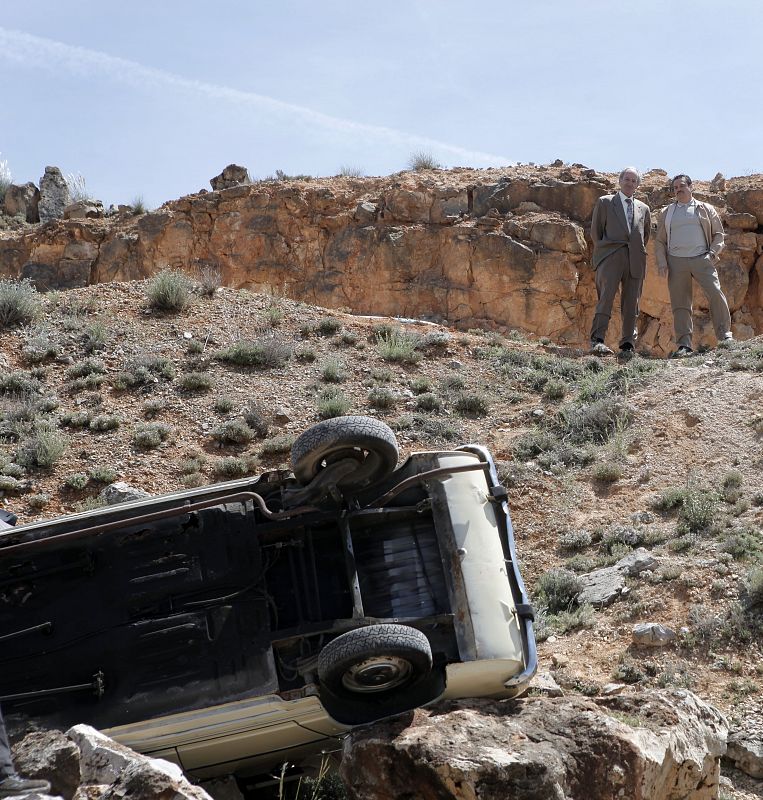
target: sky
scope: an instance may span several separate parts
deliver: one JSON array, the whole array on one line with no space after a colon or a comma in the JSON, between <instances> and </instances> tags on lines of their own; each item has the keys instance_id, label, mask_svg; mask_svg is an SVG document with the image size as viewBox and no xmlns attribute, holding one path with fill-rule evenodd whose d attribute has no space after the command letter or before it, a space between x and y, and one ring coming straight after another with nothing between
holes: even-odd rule
<instances>
[{"instance_id":1,"label":"sky","mask_svg":"<svg viewBox=\"0 0 763 800\"><path fill-rule=\"evenodd\" d=\"M370 175L387 175L407 168L414 153L426 153L445 166L483 167L562 160L616 173L625 166L687 173L698 179L763 172L763 103L760 99L763 4L758 0L642 0L630 4L608 0L386 0L382 4L349 0L136 0L126 3L43 0L25 3L0 0L0 155L16 183L39 182L47 164L84 179L87 192L108 205L143 200L148 208L204 188L229 162L246 166L255 180L282 173L327 176L348 168Z\"/></svg>"}]
</instances>

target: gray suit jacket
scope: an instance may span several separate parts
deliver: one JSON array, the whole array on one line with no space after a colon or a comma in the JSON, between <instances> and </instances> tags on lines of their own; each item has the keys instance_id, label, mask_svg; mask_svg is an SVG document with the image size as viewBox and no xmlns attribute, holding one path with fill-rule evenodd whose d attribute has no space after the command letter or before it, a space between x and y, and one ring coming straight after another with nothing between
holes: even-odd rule
<instances>
[{"instance_id":1,"label":"gray suit jacket","mask_svg":"<svg viewBox=\"0 0 763 800\"><path fill-rule=\"evenodd\" d=\"M625 210L619 194L601 196L594 207L592 219L591 234L594 246L593 257L593 266L596 270L609 255L623 248L628 248L630 268L630 275L634 278L644 278L646 266L646 247L651 229L650 209L646 204L634 198L634 222L632 230L628 231Z\"/></svg>"}]
</instances>

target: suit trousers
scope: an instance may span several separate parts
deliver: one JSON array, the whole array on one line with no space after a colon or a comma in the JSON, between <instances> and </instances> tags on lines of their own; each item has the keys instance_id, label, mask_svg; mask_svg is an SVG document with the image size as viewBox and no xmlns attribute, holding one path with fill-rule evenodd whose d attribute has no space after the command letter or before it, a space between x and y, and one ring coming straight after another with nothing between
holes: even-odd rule
<instances>
[{"instance_id":1,"label":"suit trousers","mask_svg":"<svg viewBox=\"0 0 763 800\"><path fill-rule=\"evenodd\" d=\"M628 247L623 247L610 255L601 262L595 272L595 280L598 296L598 301L594 315L591 332L591 340L605 340L615 296L620 288L620 303L622 322L622 333L619 346L628 343L635 346L637 335L636 324L639 312L639 304L643 283L643 277L635 278L631 276L629 252Z\"/></svg>"},{"instance_id":2,"label":"suit trousers","mask_svg":"<svg viewBox=\"0 0 763 800\"><path fill-rule=\"evenodd\" d=\"M721 288L716 268L710 256L704 255L693 257L676 257L668 254L668 285L674 320L675 337L678 346L692 347L693 324L692 315L692 278L698 282L709 302L711 316L717 339L722 341L726 334L731 332L731 319L727 300Z\"/></svg>"},{"instance_id":3,"label":"suit trousers","mask_svg":"<svg viewBox=\"0 0 763 800\"><path fill-rule=\"evenodd\" d=\"M10 747L1 710L0 712L0 781L6 778L16 774L12 763Z\"/></svg>"}]
</instances>

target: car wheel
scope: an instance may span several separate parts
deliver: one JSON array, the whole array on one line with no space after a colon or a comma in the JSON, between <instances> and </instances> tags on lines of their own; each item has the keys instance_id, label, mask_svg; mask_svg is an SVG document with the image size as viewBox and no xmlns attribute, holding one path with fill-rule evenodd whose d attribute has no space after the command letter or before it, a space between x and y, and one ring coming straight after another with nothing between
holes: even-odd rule
<instances>
[{"instance_id":1,"label":"car wheel","mask_svg":"<svg viewBox=\"0 0 763 800\"><path fill-rule=\"evenodd\" d=\"M317 424L303 432L294 443L291 452L291 465L296 478L303 485L308 485L318 474L332 463L352 458L358 462L358 468L339 480L338 485L344 488L362 488L390 474L398 463L398 445L393 431L383 422L364 416L345 416L333 418Z\"/></svg>"},{"instance_id":2,"label":"car wheel","mask_svg":"<svg viewBox=\"0 0 763 800\"><path fill-rule=\"evenodd\" d=\"M382 624L368 626L350 631L331 641L319 654L318 674L321 685L338 698L357 697L361 695L381 695L410 687L426 678L432 670L432 653L428 639L421 631L404 625Z\"/></svg>"}]
</instances>

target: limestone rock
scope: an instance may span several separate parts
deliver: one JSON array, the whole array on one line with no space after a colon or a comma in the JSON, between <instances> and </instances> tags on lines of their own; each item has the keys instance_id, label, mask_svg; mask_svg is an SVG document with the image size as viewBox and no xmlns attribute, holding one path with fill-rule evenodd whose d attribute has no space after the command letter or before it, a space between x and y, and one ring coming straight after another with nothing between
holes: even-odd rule
<instances>
[{"instance_id":1,"label":"limestone rock","mask_svg":"<svg viewBox=\"0 0 763 800\"><path fill-rule=\"evenodd\" d=\"M28 734L13 747L14 765L19 773L30 778L49 780L54 793L62 796L67 800L71 800L80 783L79 748L60 731L52 730L48 731L36 731Z\"/></svg>"},{"instance_id":2,"label":"limestone rock","mask_svg":"<svg viewBox=\"0 0 763 800\"><path fill-rule=\"evenodd\" d=\"M152 496L148 492L131 486L124 482L120 481L111 484L102 490L100 497L106 501L108 505L112 505L146 498Z\"/></svg>"},{"instance_id":3,"label":"limestone rock","mask_svg":"<svg viewBox=\"0 0 763 800\"><path fill-rule=\"evenodd\" d=\"M658 561L644 548L640 548L621 559L614 566L602 568L580 576L584 589L576 596L579 603L588 603L596 607L608 606L620 596L625 588L625 577L636 575L642 571L653 569Z\"/></svg>"},{"instance_id":4,"label":"limestone rock","mask_svg":"<svg viewBox=\"0 0 763 800\"><path fill-rule=\"evenodd\" d=\"M639 623L633 627L632 633L632 637L634 644L653 647L660 647L672 643L676 638L676 633L671 629L658 623Z\"/></svg>"},{"instance_id":5,"label":"limestone rock","mask_svg":"<svg viewBox=\"0 0 763 800\"><path fill-rule=\"evenodd\" d=\"M64 207L63 214L63 219L79 219L102 218L104 214L102 201L86 199L87 200L79 200Z\"/></svg>"},{"instance_id":6,"label":"limestone rock","mask_svg":"<svg viewBox=\"0 0 763 800\"><path fill-rule=\"evenodd\" d=\"M726 192L726 200L729 206L735 212L751 214L757 218L759 224L763 224L763 189L733 188L733 185L730 190Z\"/></svg>"},{"instance_id":7,"label":"limestone rock","mask_svg":"<svg viewBox=\"0 0 763 800\"><path fill-rule=\"evenodd\" d=\"M230 164L223 169L221 174L210 179L210 184L213 190L222 190L238 186L251 184L251 182L247 168L234 164Z\"/></svg>"},{"instance_id":8,"label":"limestone rock","mask_svg":"<svg viewBox=\"0 0 763 800\"><path fill-rule=\"evenodd\" d=\"M11 184L6 191L4 201L4 213L10 216L22 216L29 223L34 223L39 222L39 213L38 208L40 197L40 192L34 183L28 182L21 185Z\"/></svg>"},{"instance_id":9,"label":"limestone rock","mask_svg":"<svg viewBox=\"0 0 763 800\"><path fill-rule=\"evenodd\" d=\"M351 732L346 739L340 772L352 798L367 800L399 800L403 798L436 798L440 800L496 800L515 797L527 800L585 800L622 797L631 800L710 800L718 796L721 756L725 751L727 723L719 712L688 691L678 690L599 698L535 698L498 702L476 700L438 705L435 709L421 710Z\"/></svg>"},{"instance_id":10,"label":"limestone rock","mask_svg":"<svg viewBox=\"0 0 763 800\"><path fill-rule=\"evenodd\" d=\"M734 731L729 735L727 745L727 757L735 763L736 767L754 778L763 779L763 731L759 730L757 732L740 730L742 731Z\"/></svg>"},{"instance_id":11,"label":"limestone rock","mask_svg":"<svg viewBox=\"0 0 763 800\"><path fill-rule=\"evenodd\" d=\"M551 697L558 697L564 694L562 689L551 674L547 672L540 671L534 676L529 685L529 689L544 695Z\"/></svg>"},{"instance_id":12,"label":"limestone rock","mask_svg":"<svg viewBox=\"0 0 763 800\"><path fill-rule=\"evenodd\" d=\"M38 206L40 222L45 223L57 219L63 218L65 208L70 202L70 194L68 185L59 168L54 166L46 166L45 172L40 181L40 196Z\"/></svg>"}]
</instances>

